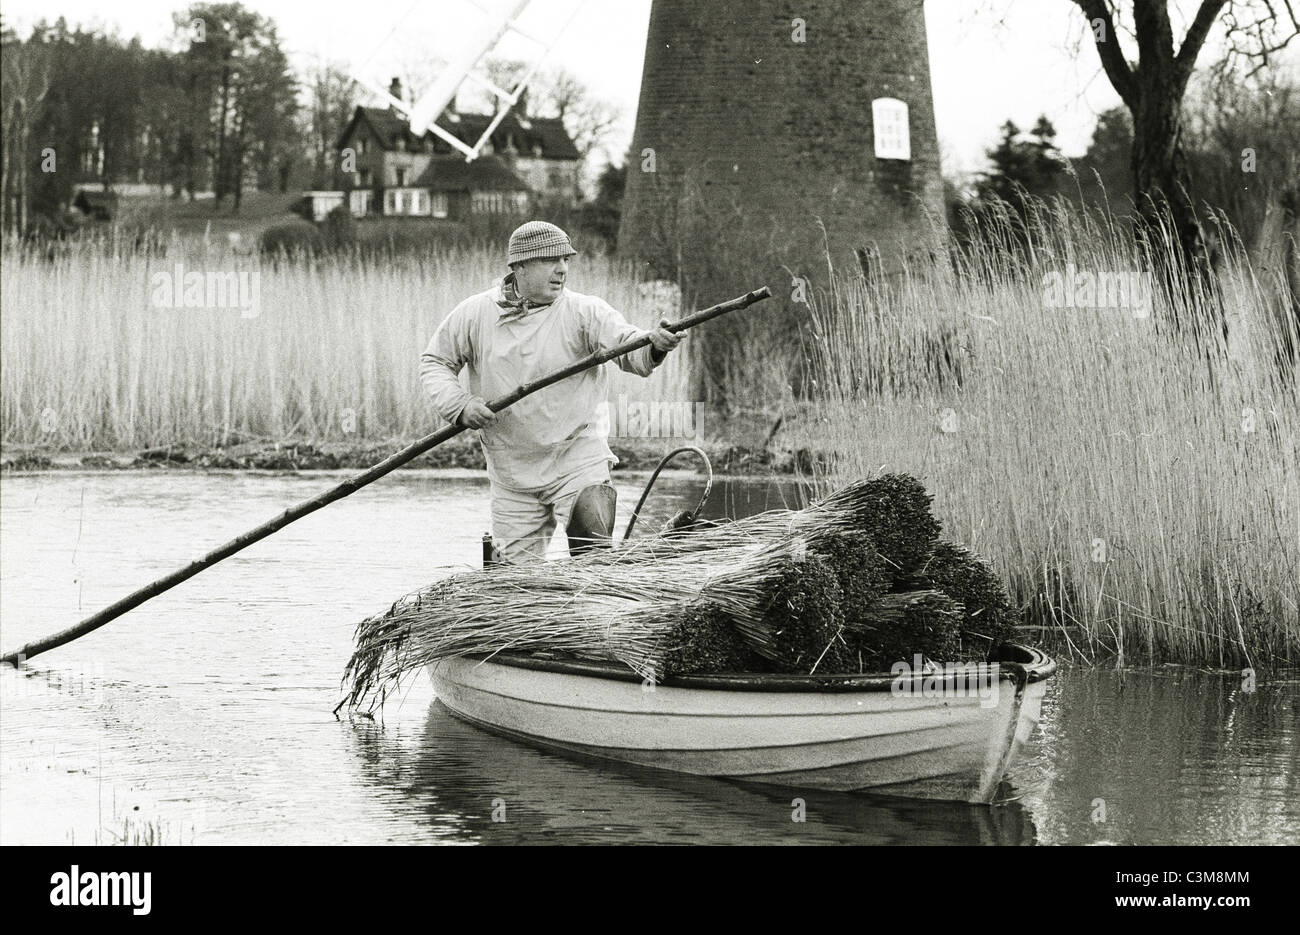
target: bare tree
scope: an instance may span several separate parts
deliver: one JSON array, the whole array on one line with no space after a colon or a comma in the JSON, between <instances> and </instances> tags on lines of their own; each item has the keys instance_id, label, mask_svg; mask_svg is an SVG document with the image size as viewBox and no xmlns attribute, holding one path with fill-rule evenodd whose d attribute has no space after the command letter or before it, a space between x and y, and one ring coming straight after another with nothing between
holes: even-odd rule
<instances>
[{"instance_id":1,"label":"bare tree","mask_svg":"<svg viewBox=\"0 0 1300 935\"><path fill-rule=\"evenodd\" d=\"M1263 67L1300 32L1300 20L1293 0L1201 0L1180 44L1176 45L1167 0L1073 0L1085 16L1104 71L1133 118L1134 134L1131 163L1139 213L1154 224L1167 209L1187 268L1208 272L1205 241L1195 210L1183 141L1182 102L1191 74L1213 28L1223 28L1228 51L1217 67ZM1121 46L1121 34L1136 47L1137 61L1131 61Z\"/></svg>"},{"instance_id":2,"label":"bare tree","mask_svg":"<svg viewBox=\"0 0 1300 935\"><path fill-rule=\"evenodd\" d=\"M588 86L572 73L562 68L541 70L531 81L528 96L531 113L536 116L557 118L562 121L583 162L607 140L621 116L619 108L606 100L596 97ZM527 64L516 60L490 59L485 64L485 71L490 80L502 88L511 89L526 72Z\"/></svg>"},{"instance_id":3,"label":"bare tree","mask_svg":"<svg viewBox=\"0 0 1300 935\"><path fill-rule=\"evenodd\" d=\"M1222 213L1248 244L1257 241L1267 216L1289 201L1300 197L1300 75L1275 68L1247 77L1237 74L1221 76L1207 70L1194 76L1188 90L1184 136L1197 203L1209 204Z\"/></svg>"},{"instance_id":4,"label":"bare tree","mask_svg":"<svg viewBox=\"0 0 1300 935\"><path fill-rule=\"evenodd\" d=\"M555 115L562 120L583 160L585 160L606 141L621 117L620 108L608 101L594 96L590 88L565 69L559 68L546 74L543 84L545 98Z\"/></svg>"}]
</instances>

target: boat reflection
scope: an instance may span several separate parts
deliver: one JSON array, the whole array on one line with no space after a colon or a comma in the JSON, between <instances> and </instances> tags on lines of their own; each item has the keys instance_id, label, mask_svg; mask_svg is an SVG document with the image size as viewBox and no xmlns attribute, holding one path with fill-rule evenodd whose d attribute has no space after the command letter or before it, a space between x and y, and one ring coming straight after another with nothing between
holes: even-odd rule
<instances>
[{"instance_id":1,"label":"boat reflection","mask_svg":"<svg viewBox=\"0 0 1300 935\"><path fill-rule=\"evenodd\" d=\"M364 781L392 805L418 818L423 830L416 840L434 843L535 844L539 843L881 844L1034 844L1037 835L1028 811L1015 801L993 807L748 785L616 763L534 747L496 735L457 719L435 700L418 735L366 726L352 728Z\"/></svg>"}]
</instances>

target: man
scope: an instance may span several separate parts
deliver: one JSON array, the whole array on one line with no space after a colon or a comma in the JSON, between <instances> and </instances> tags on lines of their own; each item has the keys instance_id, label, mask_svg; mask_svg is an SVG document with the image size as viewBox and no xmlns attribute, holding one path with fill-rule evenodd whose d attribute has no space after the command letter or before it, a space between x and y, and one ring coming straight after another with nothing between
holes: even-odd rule
<instances>
[{"instance_id":1,"label":"man","mask_svg":"<svg viewBox=\"0 0 1300 935\"><path fill-rule=\"evenodd\" d=\"M547 222L531 221L517 228L510 237L507 260L511 272L492 288L461 302L440 325L421 359L421 380L443 419L478 430L490 481L493 538L501 558L510 563L542 558L558 522L566 526L571 552L611 538L615 499L608 468L618 461L608 447L607 375L603 366L569 377L494 415L487 402L578 360L647 333L631 325L603 299L566 290L569 258L577 253L564 230ZM613 361L623 370L647 377L682 338L661 326L649 333L653 344ZM469 391L461 386L456 376L468 365Z\"/></svg>"}]
</instances>

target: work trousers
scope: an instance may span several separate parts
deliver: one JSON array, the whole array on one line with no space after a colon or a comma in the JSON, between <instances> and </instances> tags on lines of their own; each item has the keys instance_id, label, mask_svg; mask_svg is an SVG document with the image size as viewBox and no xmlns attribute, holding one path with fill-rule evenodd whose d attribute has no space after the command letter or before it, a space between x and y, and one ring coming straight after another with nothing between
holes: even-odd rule
<instances>
[{"instance_id":1,"label":"work trousers","mask_svg":"<svg viewBox=\"0 0 1300 935\"><path fill-rule=\"evenodd\" d=\"M609 462L602 461L573 472L536 491L517 491L493 481L490 486L492 529L494 544L502 561L517 563L543 559L558 523L566 526L576 497L585 487L610 483Z\"/></svg>"}]
</instances>

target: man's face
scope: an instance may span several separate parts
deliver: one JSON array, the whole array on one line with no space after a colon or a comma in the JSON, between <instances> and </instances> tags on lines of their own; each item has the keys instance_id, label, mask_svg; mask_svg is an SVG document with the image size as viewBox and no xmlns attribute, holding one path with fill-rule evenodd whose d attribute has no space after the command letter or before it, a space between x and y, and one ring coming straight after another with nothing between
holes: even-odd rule
<instances>
[{"instance_id":1,"label":"man's face","mask_svg":"<svg viewBox=\"0 0 1300 935\"><path fill-rule=\"evenodd\" d=\"M521 295L534 303L548 304L558 299L564 287L569 263L569 257L555 257L530 260L517 264L515 268L517 286Z\"/></svg>"}]
</instances>

